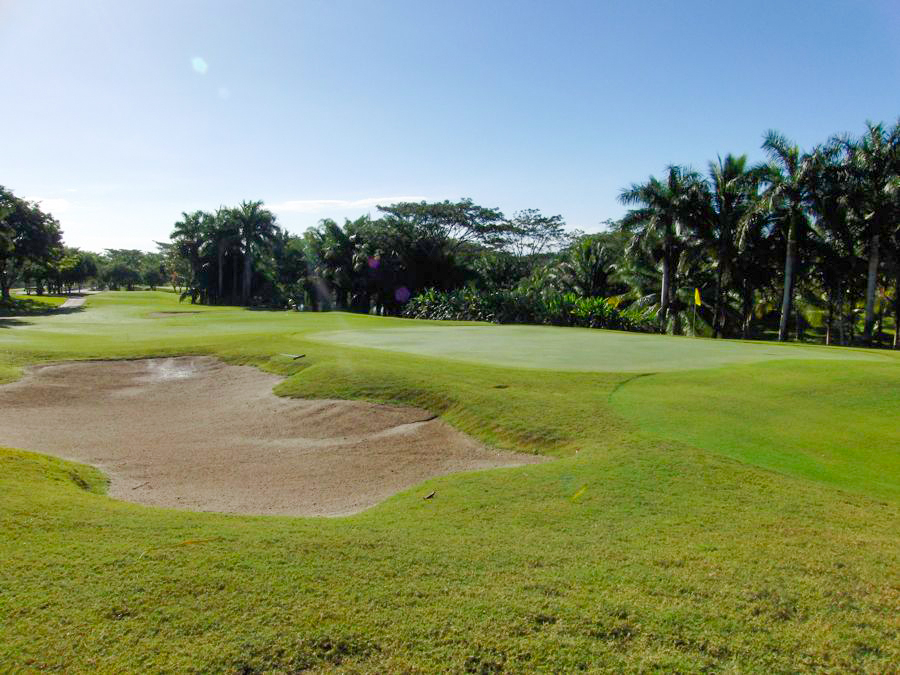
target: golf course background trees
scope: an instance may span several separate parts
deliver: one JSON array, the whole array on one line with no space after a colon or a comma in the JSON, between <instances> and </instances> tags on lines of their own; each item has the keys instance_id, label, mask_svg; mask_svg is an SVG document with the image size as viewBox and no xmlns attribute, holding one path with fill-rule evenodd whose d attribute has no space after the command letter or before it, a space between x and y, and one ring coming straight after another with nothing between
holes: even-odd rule
<instances>
[{"instance_id":1,"label":"golf course background trees","mask_svg":"<svg viewBox=\"0 0 900 675\"><path fill-rule=\"evenodd\" d=\"M338 222L328 217L298 236L283 229L261 200L183 214L155 253L109 249L100 254L64 247L58 223L37 206L0 187L0 283L6 300L14 283L36 293L70 291L85 284L111 289L166 286L193 303L368 312L406 316L612 327L683 334L900 347L900 124L868 124L860 137L835 136L806 151L774 129L764 133L761 148L767 161L753 165L745 155L727 154L709 162L705 172L672 163L662 174L634 182L619 193L627 214L595 234L567 231L562 217L527 208L508 217L495 207L479 205L470 200L379 204L376 214ZM694 306L697 288L703 304Z\"/></svg>"},{"instance_id":2,"label":"golf course background trees","mask_svg":"<svg viewBox=\"0 0 900 675\"><path fill-rule=\"evenodd\" d=\"M705 173L677 164L621 190L620 201L630 209L598 235L566 231L562 218L526 208L507 218L499 209L476 204L471 200L380 204L377 214L339 223L327 218L298 237L284 232L260 202L244 202L238 207L186 214L173 231L171 244L160 244L174 279L189 269L182 294L196 302L253 304L400 314L422 318L445 318L616 327L683 334L693 332L717 337L822 339L826 344L897 344L898 292L900 197L898 178L900 127L869 123L861 138L837 136L806 152L776 130L765 132L761 146L767 161L752 166L745 155L727 154L710 162ZM703 304L695 308L695 289L699 289Z\"/></svg>"},{"instance_id":3,"label":"golf course background trees","mask_svg":"<svg viewBox=\"0 0 900 675\"><path fill-rule=\"evenodd\" d=\"M11 302L10 288L21 276L36 275L47 277L54 275L51 266L63 257L61 232L58 222L50 215L41 211L37 204L18 198L10 191L0 185L0 292L2 301Z\"/></svg>"}]
</instances>

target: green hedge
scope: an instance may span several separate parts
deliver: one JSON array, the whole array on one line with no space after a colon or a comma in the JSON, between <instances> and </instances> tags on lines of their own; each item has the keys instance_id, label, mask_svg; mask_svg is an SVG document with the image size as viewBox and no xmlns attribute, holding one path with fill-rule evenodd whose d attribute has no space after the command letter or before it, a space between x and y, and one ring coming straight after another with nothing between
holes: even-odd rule
<instances>
[{"instance_id":1,"label":"green hedge","mask_svg":"<svg viewBox=\"0 0 900 675\"><path fill-rule=\"evenodd\" d=\"M483 292L466 289L445 292L429 289L410 299L402 313L409 318L440 320L467 320L500 323L519 323L613 329L642 332L653 332L657 329L652 315L634 308L619 309L609 299L593 297L582 297L574 293L547 292L540 294L531 294L518 290Z\"/></svg>"}]
</instances>

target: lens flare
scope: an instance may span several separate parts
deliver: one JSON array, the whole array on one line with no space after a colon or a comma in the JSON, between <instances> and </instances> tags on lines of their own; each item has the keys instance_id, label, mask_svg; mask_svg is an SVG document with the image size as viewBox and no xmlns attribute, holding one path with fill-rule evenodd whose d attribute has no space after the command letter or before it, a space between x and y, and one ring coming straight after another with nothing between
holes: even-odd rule
<instances>
[{"instance_id":1,"label":"lens flare","mask_svg":"<svg viewBox=\"0 0 900 675\"><path fill-rule=\"evenodd\" d=\"M202 57L196 56L191 59L191 63L193 70L197 73L201 75L205 75L208 70L208 65L206 61Z\"/></svg>"},{"instance_id":2,"label":"lens flare","mask_svg":"<svg viewBox=\"0 0 900 675\"><path fill-rule=\"evenodd\" d=\"M394 293L395 300L401 303L406 303L409 299L411 295L410 290L403 285L395 290L395 295Z\"/></svg>"}]
</instances>

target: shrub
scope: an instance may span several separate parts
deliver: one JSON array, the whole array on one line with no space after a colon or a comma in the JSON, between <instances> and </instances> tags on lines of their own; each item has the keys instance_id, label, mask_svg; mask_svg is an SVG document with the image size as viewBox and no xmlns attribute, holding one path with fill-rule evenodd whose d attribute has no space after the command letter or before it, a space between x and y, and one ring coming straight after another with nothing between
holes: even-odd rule
<instances>
[{"instance_id":1,"label":"shrub","mask_svg":"<svg viewBox=\"0 0 900 675\"><path fill-rule=\"evenodd\" d=\"M655 329L652 316L636 308L618 309L608 298L582 297L575 293L562 293L554 291L538 292L518 289L481 292L470 289L447 291L429 289L413 297L407 304L403 314L408 318L463 321L484 321L498 323L522 323L614 329L644 332L649 332Z\"/></svg>"}]
</instances>

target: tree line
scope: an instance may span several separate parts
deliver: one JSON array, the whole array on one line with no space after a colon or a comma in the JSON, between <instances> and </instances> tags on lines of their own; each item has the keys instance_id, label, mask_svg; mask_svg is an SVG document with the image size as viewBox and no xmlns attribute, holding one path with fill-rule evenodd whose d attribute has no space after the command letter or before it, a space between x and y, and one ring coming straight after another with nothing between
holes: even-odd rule
<instances>
[{"instance_id":1,"label":"tree line","mask_svg":"<svg viewBox=\"0 0 900 675\"><path fill-rule=\"evenodd\" d=\"M376 215L338 222L326 218L299 236L285 231L261 201L182 214L167 242L159 242L155 253L109 249L101 255L63 247L57 222L34 206L0 190L0 280L5 298L14 279L57 290L88 280L107 289L167 285L193 303L255 305L323 310L335 309L430 318L479 319L612 327L683 334L695 331L715 337L821 340L828 344L886 344L891 322L897 348L900 295L900 121L892 126L869 123L860 137L835 136L806 152L774 130L764 134L765 162L753 166L744 154L718 157L702 172L678 164L623 189L618 197L629 211L598 234L566 231L562 217L527 208L510 216L471 201L405 202L378 206ZM703 300L693 323L695 288Z\"/></svg>"},{"instance_id":2,"label":"tree line","mask_svg":"<svg viewBox=\"0 0 900 675\"><path fill-rule=\"evenodd\" d=\"M806 152L776 131L766 132L762 146L769 161L751 167L744 156L729 155L710 163L706 176L682 166L669 166L661 179L653 177L622 190L619 200L632 209L613 227L629 237L628 250L617 262L621 279L630 286L633 299L656 306L661 329L682 332L695 287L712 297L709 317L713 336L751 336L753 320L777 313L777 339L786 340L792 331L802 340L810 310L820 312L825 342L848 344L858 335L864 344L872 344L892 309L896 328L900 318L900 121L892 127L869 123L862 137L836 136Z\"/></svg>"},{"instance_id":3,"label":"tree line","mask_svg":"<svg viewBox=\"0 0 900 675\"><path fill-rule=\"evenodd\" d=\"M0 291L2 302L12 303L11 288L20 284L30 293L70 293L89 284L95 288L131 290L138 286L154 288L167 283L170 278L165 257L160 253L148 253L138 250L106 249L102 254L65 246L60 225L52 215L44 212L37 203L17 197L11 190L0 185Z\"/></svg>"},{"instance_id":4,"label":"tree line","mask_svg":"<svg viewBox=\"0 0 900 675\"><path fill-rule=\"evenodd\" d=\"M715 337L820 338L828 344L875 344L886 341L886 322L900 323L900 125L869 124L861 137L835 136L806 152L776 131L766 132L762 145L768 161L751 166L746 155L728 154L709 163L706 173L677 165L622 190L618 198L630 210L600 234L567 233L562 218L531 209L506 217L499 209L480 206L469 200L379 205L378 214L338 223L328 218L298 237L284 232L261 202L246 202L237 207L185 214L162 249L190 263L186 294L194 301L291 304L312 309L342 309L422 316L562 322L566 313L558 311L564 293L584 298L605 298L616 310L631 309L628 324L675 334L690 332L695 288L703 299L697 329Z\"/></svg>"}]
</instances>

